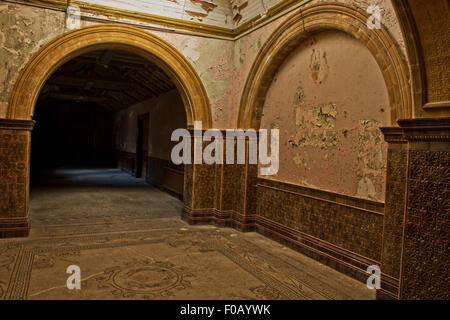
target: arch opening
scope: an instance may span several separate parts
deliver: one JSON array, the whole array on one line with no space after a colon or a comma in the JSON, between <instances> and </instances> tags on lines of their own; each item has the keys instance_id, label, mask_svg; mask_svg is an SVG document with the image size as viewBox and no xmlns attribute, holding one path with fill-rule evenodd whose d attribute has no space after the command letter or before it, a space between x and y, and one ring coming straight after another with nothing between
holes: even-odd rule
<instances>
[{"instance_id":1,"label":"arch opening","mask_svg":"<svg viewBox=\"0 0 450 320\"><path fill-rule=\"evenodd\" d=\"M34 108L38 96L46 80L60 67L65 63L76 57L93 51L104 50L119 50L138 55L153 63L164 71L174 84L179 92L185 106L188 127L192 126L194 120L201 120L205 128L211 127L212 121L209 103L204 87L195 71L186 59L174 48L169 44L156 36L137 28L131 27L105 24L97 26L88 27L64 34L39 51L22 72L15 86L9 102L7 115L9 119L32 120Z\"/></svg>"},{"instance_id":2,"label":"arch opening","mask_svg":"<svg viewBox=\"0 0 450 320\"><path fill-rule=\"evenodd\" d=\"M159 218L179 218L183 204L165 193L171 193L179 198L183 198L184 166L172 164L170 156L174 143L170 138L173 130L187 127L187 119L183 102L175 85L162 69L148 60L125 51L113 50L98 50L79 55L60 66L45 82L39 95L33 113L35 124L31 137L30 184L30 218L34 226L33 233L43 233L50 225L59 224L66 225L68 220L80 223L90 223L103 220L106 214L113 223L132 214L134 219L149 221ZM172 204L163 213L154 209L161 206L160 201Z\"/></svg>"},{"instance_id":3,"label":"arch opening","mask_svg":"<svg viewBox=\"0 0 450 320\"><path fill-rule=\"evenodd\" d=\"M201 120L205 129L211 126L210 107L204 87L194 69L180 53L166 42L151 34L136 28L113 25L102 25L82 29L65 34L39 51L21 73L11 96L7 116L14 120L35 120L36 124L32 133L30 170L32 181L36 186L31 185L30 217L43 206L32 203L40 197L44 206L49 189L73 188L98 188L98 196L112 203L127 204L113 198L121 195L108 192L117 187L130 187L131 197L141 194L141 200L137 199L133 203L141 203L140 208L116 208L115 212L137 212L142 209L154 207L158 208L158 197L148 197L148 192L155 193L155 189L147 187L149 183L179 198L184 196L184 167L174 165L170 159L171 148L174 143L169 140L172 131L179 128L190 128L195 120ZM75 213L80 211L70 210L70 200L60 198L59 208L62 213ZM171 212L179 217L182 210L182 203L174 199ZM86 212L95 213L96 204L86 201ZM29 191L27 176L27 200ZM61 216L57 219L68 218Z\"/></svg>"}]
</instances>

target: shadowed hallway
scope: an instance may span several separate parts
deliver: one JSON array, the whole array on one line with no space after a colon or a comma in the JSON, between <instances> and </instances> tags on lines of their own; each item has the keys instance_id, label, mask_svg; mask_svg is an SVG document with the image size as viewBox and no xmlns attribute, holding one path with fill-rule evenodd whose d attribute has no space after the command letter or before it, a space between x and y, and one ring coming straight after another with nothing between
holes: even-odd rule
<instances>
[{"instance_id":1,"label":"shadowed hallway","mask_svg":"<svg viewBox=\"0 0 450 320\"><path fill-rule=\"evenodd\" d=\"M181 201L147 184L143 178L139 179L131 176L119 169L109 168L72 168L70 169L52 169L37 177L31 188L30 199L30 217L33 227L32 235L71 234L132 230L136 230L157 224L167 225L169 219L172 218L170 225L178 225L183 223L179 219L182 206Z\"/></svg>"}]
</instances>

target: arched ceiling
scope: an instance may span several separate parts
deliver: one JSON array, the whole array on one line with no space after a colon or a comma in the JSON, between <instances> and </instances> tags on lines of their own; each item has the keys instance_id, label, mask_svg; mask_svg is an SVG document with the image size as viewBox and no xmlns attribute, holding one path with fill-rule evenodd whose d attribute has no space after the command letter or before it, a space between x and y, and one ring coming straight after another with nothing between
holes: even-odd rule
<instances>
[{"instance_id":1,"label":"arched ceiling","mask_svg":"<svg viewBox=\"0 0 450 320\"><path fill-rule=\"evenodd\" d=\"M41 91L38 103L43 103L53 100L60 101L87 102L99 105L107 111L117 111L176 88L168 76L156 65L143 58L126 52L111 50L103 50L88 53L75 58L60 67L48 80Z\"/></svg>"}]
</instances>

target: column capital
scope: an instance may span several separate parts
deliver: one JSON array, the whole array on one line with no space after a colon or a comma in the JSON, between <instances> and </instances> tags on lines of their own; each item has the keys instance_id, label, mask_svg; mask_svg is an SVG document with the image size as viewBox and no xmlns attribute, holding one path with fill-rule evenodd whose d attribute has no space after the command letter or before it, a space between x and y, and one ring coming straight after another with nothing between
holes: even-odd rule
<instances>
[{"instance_id":1,"label":"column capital","mask_svg":"<svg viewBox=\"0 0 450 320\"><path fill-rule=\"evenodd\" d=\"M385 141L389 143L405 143L406 141L403 136L403 132L402 128L398 127L380 127L380 129L384 136Z\"/></svg>"},{"instance_id":2,"label":"column capital","mask_svg":"<svg viewBox=\"0 0 450 320\"><path fill-rule=\"evenodd\" d=\"M34 120L26 120L8 119L4 119L0 118L0 129L15 130L27 131L31 131L33 129L35 122Z\"/></svg>"},{"instance_id":3,"label":"column capital","mask_svg":"<svg viewBox=\"0 0 450 320\"><path fill-rule=\"evenodd\" d=\"M443 118L426 118L408 119L404 119L398 120L398 123L403 132L403 136L405 140L412 141L450 141L450 117Z\"/></svg>"}]
</instances>

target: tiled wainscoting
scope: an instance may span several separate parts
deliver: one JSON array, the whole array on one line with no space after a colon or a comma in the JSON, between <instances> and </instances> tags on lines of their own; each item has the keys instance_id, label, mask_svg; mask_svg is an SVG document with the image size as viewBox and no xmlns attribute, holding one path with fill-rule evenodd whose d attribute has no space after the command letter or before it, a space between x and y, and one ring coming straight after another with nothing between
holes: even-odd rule
<instances>
[{"instance_id":1,"label":"tiled wainscoting","mask_svg":"<svg viewBox=\"0 0 450 320\"><path fill-rule=\"evenodd\" d=\"M184 165L175 165L169 160L152 157L147 157L145 178L147 182L172 194L180 198L184 197L183 196L184 172ZM121 151L116 151L116 165L121 169L130 174L136 176L137 160L136 153Z\"/></svg>"}]
</instances>

